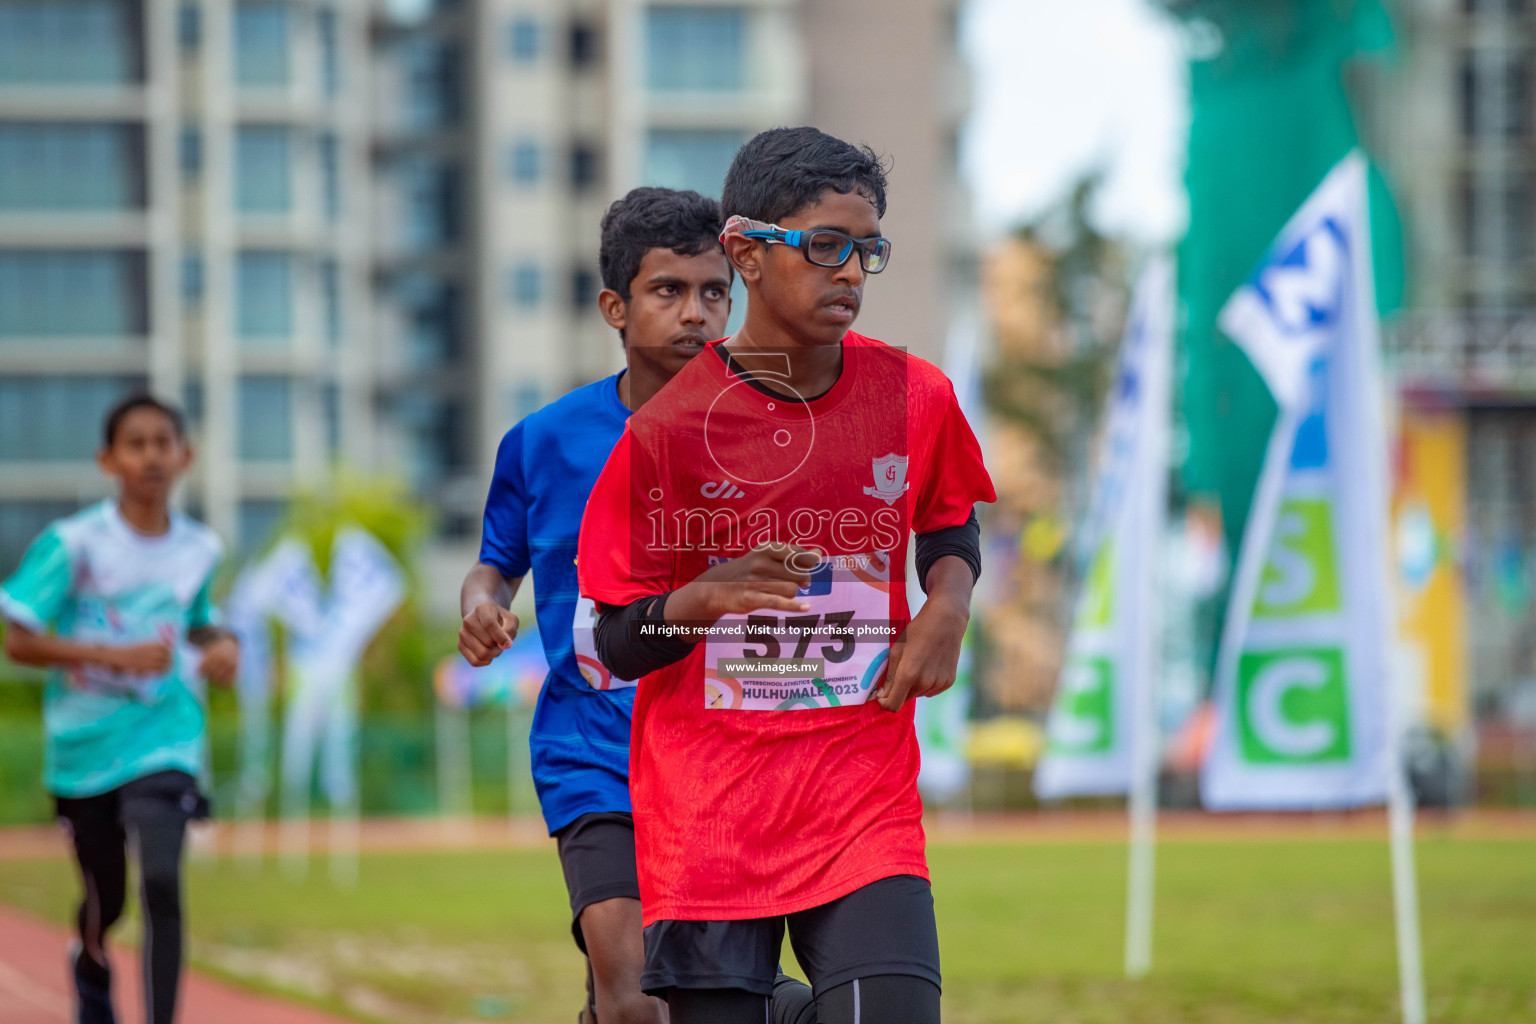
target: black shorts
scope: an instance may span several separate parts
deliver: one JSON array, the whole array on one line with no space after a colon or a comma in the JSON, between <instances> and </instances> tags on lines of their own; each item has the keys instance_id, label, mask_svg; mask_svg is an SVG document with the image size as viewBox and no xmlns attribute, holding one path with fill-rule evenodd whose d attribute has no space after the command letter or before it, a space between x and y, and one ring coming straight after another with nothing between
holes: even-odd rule
<instances>
[{"instance_id":1,"label":"black shorts","mask_svg":"<svg viewBox=\"0 0 1536 1024\"><path fill-rule=\"evenodd\" d=\"M70 797L54 796L56 817L70 826L81 817L105 818L112 821L134 818L136 807L147 807L155 814L181 814L189 821L207 820L211 815L210 803L193 776L180 770L169 769L136 778L103 793L86 797Z\"/></svg>"},{"instance_id":2,"label":"black shorts","mask_svg":"<svg viewBox=\"0 0 1536 1024\"><path fill-rule=\"evenodd\" d=\"M625 812L594 812L582 815L556 832L557 846L569 896L572 914L572 933L578 947L585 953L586 948L580 925L581 912L589 905L613 898L628 897L638 900L640 896L637 874L633 815Z\"/></svg>"},{"instance_id":3,"label":"black shorts","mask_svg":"<svg viewBox=\"0 0 1536 1024\"><path fill-rule=\"evenodd\" d=\"M900 875L878 880L824 905L784 916L731 921L658 921L645 929L645 965L640 988L650 995L664 996L668 988L711 989L741 989L767 997L772 991L786 925L795 955L817 994L859 978L886 975L915 976L941 986L938 942L930 883L914 875Z\"/></svg>"}]
</instances>

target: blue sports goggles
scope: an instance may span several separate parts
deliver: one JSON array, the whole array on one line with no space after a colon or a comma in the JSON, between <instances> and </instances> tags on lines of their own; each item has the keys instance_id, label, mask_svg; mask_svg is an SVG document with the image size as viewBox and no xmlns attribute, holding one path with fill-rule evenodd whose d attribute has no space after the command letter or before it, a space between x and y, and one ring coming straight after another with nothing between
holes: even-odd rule
<instances>
[{"instance_id":1,"label":"blue sports goggles","mask_svg":"<svg viewBox=\"0 0 1536 1024\"><path fill-rule=\"evenodd\" d=\"M855 238L845 233L831 229L819 229L811 231L789 230L771 224L740 231L744 237L758 239L768 243L777 243L799 248L807 261L815 265L827 267L841 267L856 248L860 254L860 265L866 273L877 274L885 269L889 261L892 245L890 240L882 236Z\"/></svg>"}]
</instances>

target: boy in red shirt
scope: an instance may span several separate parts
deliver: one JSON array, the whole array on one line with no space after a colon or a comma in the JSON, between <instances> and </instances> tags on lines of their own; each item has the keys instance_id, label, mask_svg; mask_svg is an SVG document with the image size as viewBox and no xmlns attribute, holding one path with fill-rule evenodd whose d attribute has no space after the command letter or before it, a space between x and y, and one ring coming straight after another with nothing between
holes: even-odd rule
<instances>
[{"instance_id":1,"label":"boy in red shirt","mask_svg":"<svg viewBox=\"0 0 1536 1024\"><path fill-rule=\"evenodd\" d=\"M667 998L672 1024L764 1021L785 927L813 986L819 1022L939 1021L939 957L916 782L919 762L910 698L938 693L952 684L980 560L973 503L995 499L979 448L942 372L903 351L850 332L868 275L885 269L892 245L879 234L887 183L878 157L809 127L765 131L739 151L724 182L725 249L748 290L748 314L737 336L711 345L630 421L589 498L577 552L580 590L603 606L597 630L597 654L616 675L641 679L635 702L630 776L647 951L642 989ZM909 617L904 566L914 531L918 576L929 597L918 616Z\"/></svg>"}]
</instances>

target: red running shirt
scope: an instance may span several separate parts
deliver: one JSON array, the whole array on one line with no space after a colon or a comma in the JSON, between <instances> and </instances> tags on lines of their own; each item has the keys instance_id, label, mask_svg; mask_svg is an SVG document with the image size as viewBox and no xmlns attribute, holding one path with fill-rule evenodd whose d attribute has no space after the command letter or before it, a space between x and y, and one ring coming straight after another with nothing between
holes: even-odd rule
<instances>
[{"instance_id":1,"label":"red running shirt","mask_svg":"<svg viewBox=\"0 0 1536 1024\"><path fill-rule=\"evenodd\" d=\"M996 500L980 451L945 376L930 363L850 332L843 342L843 369L833 389L807 403L770 396L733 374L714 348L694 359L631 419L588 500L577 553L581 593L604 605L621 605L683 586L719 559L734 557L767 540L801 543L830 555L801 592L812 612L727 617L687 657L642 679L634 705L630 775L644 921L745 919L785 914L827 903L868 883L901 873L927 877L912 702L893 715L866 698L880 683L891 640L909 621L904 578L910 536L964 524L975 502ZM768 378L775 356L742 355L749 370Z\"/></svg>"}]
</instances>

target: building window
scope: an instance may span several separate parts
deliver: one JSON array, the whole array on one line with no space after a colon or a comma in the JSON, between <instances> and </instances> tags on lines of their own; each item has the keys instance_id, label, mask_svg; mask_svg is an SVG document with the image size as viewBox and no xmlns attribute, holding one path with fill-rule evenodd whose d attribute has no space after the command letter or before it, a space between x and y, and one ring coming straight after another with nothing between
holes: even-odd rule
<instances>
[{"instance_id":1,"label":"building window","mask_svg":"<svg viewBox=\"0 0 1536 1024\"><path fill-rule=\"evenodd\" d=\"M1458 67L1458 88L1457 92L1459 121L1459 127L1463 137L1471 137L1476 133L1478 117L1478 78L1476 65L1471 51L1462 51Z\"/></svg>"},{"instance_id":2,"label":"building window","mask_svg":"<svg viewBox=\"0 0 1536 1024\"><path fill-rule=\"evenodd\" d=\"M248 461L286 461L292 457L292 381L285 376L269 375L247 375L240 378L238 391L239 427L239 458Z\"/></svg>"},{"instance_id":3,"label":"building window","mask_svg":"<svg viewBox=\"0 0 1536 1024\"><path fill-rule=\"evenodd\" d=\"M147 293L146 260L142 251L0 250L0 340L6 337L139 335L147 332Z\"/></svg>"},{"instance_id":4,"label":"building window","mask_svg":"<svg viewBox=\"0 0 1536 1024\"><path fill-rule=\"evenodd\" d=\"M236 300L237 334L242 340L258 343L289 339L293 329L293 286L292 261L289 254L280 252L246 251L238 255L236 273Z\"/></svg>"},{"instance_id":5,"label":"building window","mask_svg":"<svg viewBox=\"0 0 1536 1024\"><path fill-rule=\"evenodd\" d=\"M582 21L576 21L571 25L569 37L569 53L571 65L578 70L591 67L597 63L599 56L599 40L598 29L592 24Z\"/></svg>"},{"instance_id":6,"label":"building window","mask_svg":"<svg viewBox=\"0 0 1536 1024\"><path fill-rule=\"evenodd\" d=\"M324 215L331 223L339 220L341 215L340 156L338 140L334 133L326 132L320 136L318 145L321 176L321 198Z\"/></svg>"},{"instance_id":7,"label":"building window","mask_svg":"<svg viewBox=\"0 0 1536 1024\"><path fill-rule=\"evenodd\" d=\"M182 176L188 180L200 177L203 162L202 139L200 130L193 126L184 126L181 130L179 138L179 157Z\"/></svg>"},{"instance_id":8,"label":"building window","mask_svg":"<svg viewBox=\"0 0 1536 1024\"><path fill-rule=\"evenodd\" d=\"M101 422L111 406L128 394L145 388L147 381L143 376L49 375L43 376L0 376L0 462L89 461L100 444Z\"/></svg>"},{"instance_id":9,"label":"building window","mask_svg":"<svg viewBox=\"0 0 1536 1024\"><path fill-rule=\"evenodd\" d=\"M458 289L437 278L424 274L414 273L401 276L391 286L392 299L399 305L404 325L404 343L406 362L412 370L429 371L445 367L458 353Z\"/></svg>"},{"instance_id":10,"label":"building window","mask_svg":"<svg viewBox=\"0 0 1536 1024\"><path fill-rule=\"evenodd\" d=\"M139 5L125 0L6 0L0 4L0 84L119 84L143 80L143 65Z\"/></svg>"},{"instance_id":11,"label":"building window","mask_svg":"<svg viewBox=\"0 0 1536 1024\"><path fill-rule=\"evenodd\" d=\"M509 145L506 155L507 174L512 181L522 186L531 186L537 183L542 175L542 163L540 147L536 141L529 139L520 139Z\"/></svg>"},{"instance_id":12,"label":"building window","mask_svg":"<svg viewBox=\"0 0 1536 1024\"><path fill-rule=\"evenodd\" d=\"M0 122L0 210L60 210L75 211L141 208L145 202L143 126L111 123L75 124Z\"/></svg>"},{"instance_id":13,"label":"building window","mask_svg":"<svg viewBox=\"0 0 1536 1024\"><path fill-rule=\"evenodd\" d=\"M1506 192L1505 209L1506 236L1505 241L1505 258L1510 261L1525 262L1532 259L1536 232L1536 198L1530 180L1520 180L1510 184Z\"/></svg>"},{"instance_id":14,"label":"building window","mask_svg":"<svg viewBox=\"0 0 1536 1024\"><path fill-rule=\"evenodd\" d=\"M339 386L334 381L328 381L322 385L320 394L321 408L326 450L330 456L335 457L341 448L341 407Z\"/></svg>"},{"instance_id":15,"label":"building window","mask_svg":"<svg viewBox=\"0 0 1536 1024\"><path fill-rule=\"evenodd\" d=\"M242 556L248 556L256 553L270 541L274 540L287 514L287 504L279 500L241 500L237 513L238 553Z\"/></svg>"},{"instance_id":16,"label":"building window","mask_svg":"<svg viewBox=\"0 0 1536 1024\"><path fill-rule=\"evenodd\" d=\"M392 403L391 414L404 436L407 449L405 461L411 483L418 492L431 492L447 473L466 464L467 439L469 435L466 413L462 405L450 399L417 391L400 394Z\"/></svg>"},{"instance_id":17,"label":"building window","mask_svg":"<svg viewBox=\"0 0 1536 1024\"><path fill-rule=\"evenodd\" d=\"M539 21L532 16L524 15L514 19L508 27L507 34L507 44L509 57L515 63L525 65L535 62L541 54L543 46L543 32Z\"/></svg>"},{"instance_id":18,"label":"building window","mask_svg":"<svg viewBox=\"0 0 1536 1024\"><path fill-rule=\"evenodd\" d=\"M38 535L54 520L68 516L78 510L78 505L72 502L54 501L0 501L0 578L8 578L18 566L25 552Z\"/></svg>"},{"instance_id":19,"label":"building window","mask_svg":"<svg viewBox=\"0 0 1536 1024\"><path fill-rule=\"evenodd\" d=\"M646 184L678 189L691 189L708 196L719 197L724 176L736 152L745 141L745 133L740 131L705 129L656 129L648 133L645 150L643 177Z\"/></svg>"},{"instance_id":20,"label":"building window","mask_svg":"<svg viewBox=\"0 0 1536 1024\"><path fill-rule=\"evenodd\" d=\"M1506 54L1503 78L1505 92L1504 103L1505 108L1503 129L1504 135L1525 138L1531 134L1532 120L1532 55L1527 52Z\"/></svg>"},{"instance_id":21,"label":"building window","mask_svg":"<svg viewBox=\"0 0 1536 1024\"><path fill-rule=\"evenodd\" d=\"M1529 137L1532 128L1533 56L1530 52L1510 50L1467 50L1461 52L1458 70L1457 107L1459 128L1464 138L1493 135L1520 138Z\"/></svg>"},{"instance_id":22,"label":"building window","mask_svg":"<svg viewBox=\"0 0 1536 1024\"><path fill-rule=\"evenodd\" d=\"M571 275L570 293L573 310L579 313L587 313L596 309L596 298L599 290L597 273L587 267L578 267L573 270Z\"/></svg>"},{"instance_id":23,"label":"building window","mask_svg":"<svg viewBox=\"0 0 1536 1024\"><path fill-rule=\"evenodd\" d=\"M524 311L530 311L538 307L543 297L543 275L540 267L536 263L526 262L514 267L510 276L510 293L513 304Z\"/></svg>"},{"instance_id":24,"label":"building window","mask_svg":"<svg viewBox=\"0 0 1536 1024\"><path fill-rule=\"evenodd\" d=\"M183 51L195 51L201 44L201 9L198 3L189 1L179 4L177 12L177 24L178 44Z\"/></svg>"},{"instance_id":25,"label":"building window","mask_svg":"<svg viewBox=\"0 0 1536 1024\"><path fill-rule=\"evenodd\" d=\"M400 159L392 166L403 207L402 242L407 252L424 252L443 246L457 239L460 233L460 222L458 205L460 174L458 167L433 157L417 155Z\"/></svg>"},{"instance_id":26,"label":"building window","mask_svg":"<svg viewBox=\"0 0 1536 1024\"><path fill-rule=\"evenodd\" d=\"M181 290L184 307L195 308L201 305L204 293L204 265L200 252L188 251L182 256L181 281Z\"/></svg>"},{"instance_id":27,"label":"building window","mask_svg":"<svg viewBox=\"0 0 1536 1024\"><path fill-rule=\"evenodd\" d=\"M255 2L241 2L236 5L234 20L235 75L237 84L244 87L287 87L291 79L290 10L286 3Z\"/></svg>"},{"instance_id":28,"label":"building window","mask_svg":"<svg viewBox=\"0 0 1536 1024\"><path fill-rule=\"evenodd\" d=\"M394 52L405 77L404 127L414 131L429 131L451 126L459 121L462 109L459 71L461 62L458 48L451 44L423 36L412 36L401 41Z\"/></svg>"},{"instance_id":29,"label":"building window","mask_svg":"<svg viewBox=\"0 0 1536 1024\"><path fill-rule=\"evenodd\" d=\"M336 259L326 259L320 265L320 283L321 287L325 336L328 346L333 349L339 346L342 333L342 311L340 269Z\"/></svg>"},{"instance_id":30,"label":"building window","mask_svg":"<svg viewBox=\"0 0 1536 1024\"><path fill-rule=\"evenodd\" d=\"M648 8L645 15L646 83L650 89L661 92L740 92L744 85L743 67L746 61L744 41L746 14L739 8L684 6Z\"/></svg>"},{"instance_id":31,"label":"building window","mask_svg":"<svg viewBox=\"0 0 1536 1024\"><path fill-rule=\"evenodd\" d=\"M316 26L320 44L321 68L321 83L325 95L332 98L340 94L342 82L340 64L338 31L339 25L339 15L335 7L325 6L318 9Z\"/></svg>"},{"instance_id":32,"label":"building window","mask_svg":"<svg viewBox=\"0 0 1536 1024\"><path fill-rule=\"evenodd\" d=\"M198 379L189 379L184 382L183 405L183 411L190 431L196 434L201 428L205 416L204 388L202 381Z\"/></svg>"},{"instance_id":33,"label":"building window","mask_svg":"<svg viewBox=\"0 0 1536 1024\"><path fill-rule=\"evenodd\" d=\"M292 198L290 130L286 127L244 125L237 130L235 159L236 175L236 206L241 213L278 214L290 212Z\"/></svg>"},{"instance_id":34,"label":"building window","mask_svg":"<svg viewBox=\"0 0 1536 1024\"><path fill-rule=\"evenodd\" d=\"M1458 217L1461 251L1464 258L1495 260L1507 263L1528 261L1536 252L1536 194L1530 181L1518 179L1504 183L1502 190L1495 181L1482 180L1474 173L1464 172L1458 181L1456 210Z\"/></svg>"},{"instance_id":35,"label":"building window","mask_svg":"<svg viewBox=\"0 0 1536 1024\"><path fill-rule=\"evenodd\" d=\"M590 144L578 143L572 146L570 157L570 178L572 188L577 191L584 191L599 186L601 172L598 148Z\"/></svg>"},{"instance_id":36,"label":"building window","mask_svg":"<svg viewBox=\"0 0 1536 1024\"><path fill-rule=\"evenodd\" d=\"M508 393L504 399L507 422L517 423L538 411L544 405L541 386L536 382L526 381L519 384Z\"/></svg>"}]
</instances>

